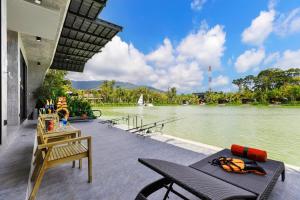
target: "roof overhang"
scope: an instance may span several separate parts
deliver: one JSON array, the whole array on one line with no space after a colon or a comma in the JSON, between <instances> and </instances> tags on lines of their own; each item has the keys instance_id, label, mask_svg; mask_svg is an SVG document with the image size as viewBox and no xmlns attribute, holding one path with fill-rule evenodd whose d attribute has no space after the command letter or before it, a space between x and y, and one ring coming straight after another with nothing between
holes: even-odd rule
<instances>
[{"instance_id":1,"label":"roof overhang","mask_svg":"<svg viewBox=\"0 0 300 200\"><path fill-rule=\"evenodd\" d=\"M101 50L118 32L122 31L122 27L103 20L97 19L97 17L104 7L106 3L106 0L71 0L59 39L54 57L51 65L51 69L55 69L80 72L83 72L85 63L95 54L101 51Z\"/></svg>"},{"instance_id":2,"label":"roof overhang","mask_svg":"<svg viewBox=\"0 0 300 200\"><path fill-rule=\"evenodd\" d=\"M59 10L50 9L30 2L22 0L9 0L7 3L8 11L7 15L8 25L8 29L11 30L29 35L38 36L47 39L51 40L55 40L57 36L57 31L59 27L60 18L60 14Z\"/></svg>"},{"instance_id":3,"label":"roof overhang","mask_svg":"<svg viewBox=\"0 0 300 200\"><path fill-rule=\"evenodd\" d=\"M18 42L24 57L25 61L29 68L29 70L45 72L51 65L56 48L56 45L62 29L69 5L70 0L42 0L40 4L38 4L33 0L9 0L7 3L7 29L9 30L18 32L19 38ZM37 40L37 36L41 38L41 40Z\"/></svg>"}]
</instances>

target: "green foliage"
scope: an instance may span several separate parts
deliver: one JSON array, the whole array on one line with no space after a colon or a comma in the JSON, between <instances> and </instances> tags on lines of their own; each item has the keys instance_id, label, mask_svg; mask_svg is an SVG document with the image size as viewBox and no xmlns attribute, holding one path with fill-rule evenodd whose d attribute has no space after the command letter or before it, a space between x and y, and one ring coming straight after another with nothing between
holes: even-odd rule
<instances>
[{"instance_id":1,"label":"green foliage","mask_svg":"<svg viewBox=\"0 0 300 200\"><path fill-rule=\"evenodd\" d=\"M75 92L76 94L76 90L72 88L71 83L69 80L65 79L65 77L67 73L66 71L54 70L48 70L43 83L41 87L40 87L34 92L34 96L36 100L36 108L41 108L45 106L47 100L51 99L55 101L55 105L58 102L56 102L59 96L66 96L67 100L68 108L70 112L70 116L81 116L82 114L86 114L91 117L94 117L93 113L91 109L91 104L87 101L81 98L75 97L71 97L66 93L69 92Z\"/></svg>"},{"instance_id":2,"label":"green foliage","mask_svg":"<svg viewBox=\"0 0 300 200\"><path fill-rule=\"evenodd\" d=\"M198 97L192 94L177 94L177 90L175 87L169 88L168 92L157 92L145 87L142 87L134 89L126 89L119 87L115 87L115 81L106 81L96 90L76 90L72 88L69 80L65 80L66 72L53 70L49 70L45 78L43 85L36 91L35 96L38 100L37 104L43 106L46 102L47 99L56 99L60 96L67 96L67 101L71 116L79 116L86 114L89 116L93 116L91 109L91 103L84 99L89 99L88 97L92 97L91 99L97 99L93 106L106 105L129 106L136 105L141 94L143 94L145 104L146 103L152 103L156 105L176 105L185 103L194 104L198 104L199 100ZM232 92L227 93L219 92L205 92L205 102L209 104L227 103L234 104L250 103L255 104L284 103L295 104L300 101L300 69L298 68L285 70L277 69L269 69L261 71L257 76L249 75L243 78L233 80L233 82L239 89L239 91L234 93ZM68 97L66 91L71 91L79 94L79 97Z\"/></svg>"},{"instance_id":3,"label":"green foliage","mask_svg":"<svg viewBox=\"0 0 300 200\"><path fill-rule=\"evenodd\" d=\"M66 71L52 70L48 70L43 83L41 87L40 87L34 92L34 96L37 101L37 108L41 108L42 107L46 104L46 100L51 99L55 100L60 96L66 96L66 92L70 87L71 89L71 83L69 80L65 80Z\"/></svg>"},{"instance_id":4,"label":"green foliage","mask_svg":"<svg viewBox=\"0 0 300 200\"><path fill-rule=\"evenodd\" d=\"M277 68L275 69L269 69L261 71L257 76L249 75L243 78L235 79L232 83L236 85L239 89L239 91L235 93L226 93L218 92L220 93L210 92L206 92L206 102L210 104L225 103L238 104L245 103L260 104L279 103L283 103L296 104L300 99L300 68L294 68L286 70L277 69Z\"/></svg>"},{"instance_id":5,"label":"green foliage","mask_svg":"<svg viewBox=\"0 0 300 200\"><path fill-rule=\"evenodd\" d=\"M286 70L276 69L278 68L272 69L273 68L265 70L264 70L260 72L257 76L250 75L245 77L246 78L240 78L232 81L233 85L234 84L238 87L240 92L245 91L243 90L258 91L262 91L266 92L266 91L275 89L276 88L278 89L285 85L289 84L292 85L299 85L300 81L300 68L293 68Z\"/></svg>"},{"instance_id":6,"label":"green foliage","mask_svg":"<svg viewBox=\"0 0 300 200\"><path fill-rule=\"evenodd\" d=\"M94 117L94 113L93 115L91 104L87 101L79 97L70 97L67 99L68 103L68 108L70 112L70 116L72 117L77 116L82 116L84 114L88 115L86 116Z\"/></svg>"},{"instance_id":7,"label":"green foliage","mask_svg":"<svg viewBox=\"0 0 300 200\"><path fill-rule=\"evenodd\" d=\"M157 92L145 87L141 87L134 89L126 89L119 87L115 87L115 81L104 81L104 83L100 86L98 90L82 90L78 91L78 94L83 97L93 96L92 97L100 100L100 102L93 104L98 106L103 105L115 105L119 106L124 105L136 105L139 98L141 94L143 94L144 102L147 103L152 103L156 105L179 104L186 102L190 104L196 104L200 101L195 95L189 94L183 94L177 95L177 91L175 87L170 88L168 92Z\"/></svg>"}]
</instances>

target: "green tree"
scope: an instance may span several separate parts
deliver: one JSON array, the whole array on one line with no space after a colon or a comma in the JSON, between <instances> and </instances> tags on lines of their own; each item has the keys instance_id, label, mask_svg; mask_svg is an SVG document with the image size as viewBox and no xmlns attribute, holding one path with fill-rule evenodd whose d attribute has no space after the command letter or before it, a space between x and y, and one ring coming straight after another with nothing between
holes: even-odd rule
<instances>
[{"instance_id":1,"label":"green tree","mask_svg":"<svg viewBox=\"0 0 300 200\"><path fill-rule=\"evenodd\" d=\"M55 101L56 101L57 97L62 96L66 96L66 92L69 91L73 91L70 80L65 79L65 77L67 73L66 71L54 70L48 70L44 79L44 81L41 87L40 87L34 92L34 96L36 100L37 108L41 108L45 105L47 100L51 99Z\"/></svg>"},{"instance_id":2,"label":"green tree","mask_svg":"<svg viewBox=\"0 0 300 200\"><path fill-rule=\"evenodd\" d=\"M168 91L167 93L168 97L169 104L170 103L174 103L176 95L177 95L177 91L176 87L171 87Z\"/></svg>"},{"instance_id":3,"label":"green tree","mask_svg":"<svg viewBox=\"0 0 300 200\"><path fill-rule=\"evenodd\" d=\"M243 80L244 79L241 78L233 80L233 82L232 83L238 87L240 92L241 90L242 92L243 86Z\"/></svg>"}]
</instances>

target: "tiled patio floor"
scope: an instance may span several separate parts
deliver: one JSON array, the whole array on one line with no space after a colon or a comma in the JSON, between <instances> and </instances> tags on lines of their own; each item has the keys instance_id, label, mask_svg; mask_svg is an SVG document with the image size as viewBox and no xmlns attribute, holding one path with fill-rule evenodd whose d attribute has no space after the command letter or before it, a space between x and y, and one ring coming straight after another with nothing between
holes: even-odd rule
<instances>
[{"instance_id":1,"label":"tiled patio floor","mask_svg":"<svg viewBox=\"0 0 300 200\"><path fill-rule=\"evenodd\" d=\"M96 121L91 122L77 123L73 125L81 129L84 135L91 135L93 138L93 184L87 184L87 162L84 161L82 170L71 168L71 163L54 168L46 172L41 185L37 198L39 200L54 200L58 199L69 200L133 200L140 189L152 181L156 180L159 176L147 168L138 163L137 158L142 157L162 159L187 165L197 161L206 156L200 153L184 149L162 142L145 137L137 136L115 128L110 128L106 125L101 124ZM26 188L33 145L34 131L34 127L30 124L23 130L23 136L17 138L9 148L5 154L1 154L0 161L0 199L25 199ZM300 199L300 173L288 168L286 182L283 183L278 181L271 196L270 200L293 200ZM151 199L162 199L155 195Z\"/></svg>"}]
</instances>

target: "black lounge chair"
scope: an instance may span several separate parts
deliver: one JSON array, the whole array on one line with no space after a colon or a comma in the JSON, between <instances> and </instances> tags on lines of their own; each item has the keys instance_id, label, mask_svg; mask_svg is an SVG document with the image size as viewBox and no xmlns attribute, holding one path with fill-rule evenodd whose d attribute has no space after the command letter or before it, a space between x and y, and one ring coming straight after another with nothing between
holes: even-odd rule
<instances>
[{"instance_id":1,"label":"black lounge chair","mask_svg":"<svg viewBox=\"0 0 300 200\"><path fill-rule=\"evenodd\" d=\"M210 200L221 200L240 199L263 200L267 199L281 174L283 182L285 178L285 170L284 163L273 160L269 160L263 163L259 163L260 166L264 168L268 175L262 176L251 174L238 174L226 172L217 166L213 166L209 163L214 159L222 156L229 157L234 157L228 149L225 149L189 166L185 166L166 161L154 159L138 159L141 163L163 176L164 177L143 188L136 197L136 200L146 200L153 193L165 187L167 190L163 199L167 199L170 192L180 197L185 200L189 199L180 193L173 188L174 184L182 188L201 199Z\"/></svg>"}]
</instances>

